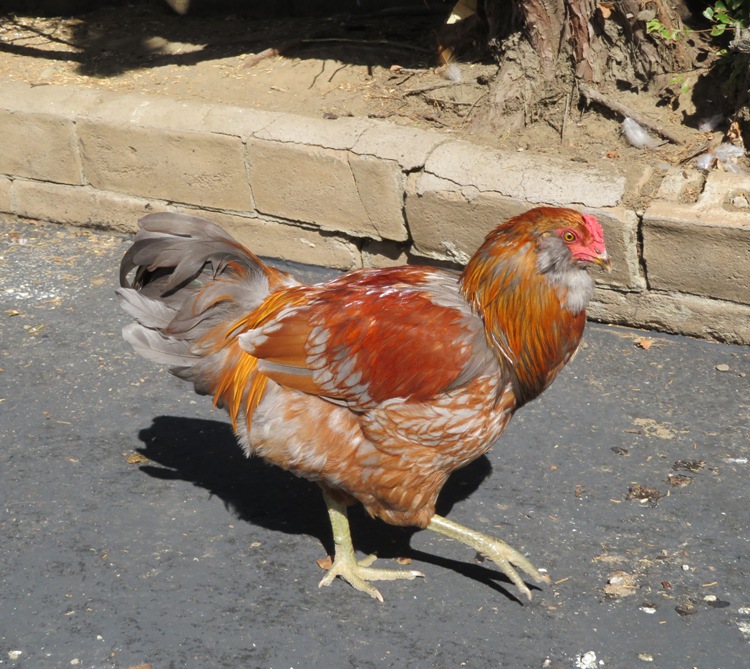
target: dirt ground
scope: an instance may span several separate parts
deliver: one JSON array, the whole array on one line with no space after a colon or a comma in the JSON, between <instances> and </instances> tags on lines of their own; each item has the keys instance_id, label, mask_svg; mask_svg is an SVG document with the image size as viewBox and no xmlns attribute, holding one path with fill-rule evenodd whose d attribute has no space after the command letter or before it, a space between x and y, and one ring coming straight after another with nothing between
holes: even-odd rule
<instances>
[{"instance_id":1,"label":"dirt ground","mask_svg":"<svg viewBox=\"0 0 750 669\"><path fill-rule=\"evenodd\" d=\"M689 92L692 73L653 93L617 92L617 99L657 122L670 124L684 134L684 145L664 142L655 150L633 148L623 139L620 126L622 118L600 106L582 108L564 98L551 99L548 107L529 116L525 129L502 136L493 127L490 83L498 67L492 62L460 62L461 83L447 79L438 66L437 39L450 8L447 4L379 10L370 14L308 17L268 16L280 9L243 11L242 15L223 13L178 16L156 2L103 7L71 17L10 14L0 17L0 77L42 85L69 84L125 92L133 91L319 117L355 116L385 119L395 123L434 129L495 148L561 156L581 162L610 164L625 172L641 172L644 163L653 166L655 175L640 194L642 200L652 196L668 166L685 163L710 141L720 141L721 132L703 133L682 123L696 113L688 94L673 96L676 88Z\"/></svg>"}]
</instances>

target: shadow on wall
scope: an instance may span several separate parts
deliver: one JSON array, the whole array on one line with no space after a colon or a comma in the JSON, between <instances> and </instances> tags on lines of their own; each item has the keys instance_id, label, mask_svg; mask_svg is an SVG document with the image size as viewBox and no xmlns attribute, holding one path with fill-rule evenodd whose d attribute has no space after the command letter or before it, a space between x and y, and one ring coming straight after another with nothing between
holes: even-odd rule
<instances>
[{"instance_id":1,"label":"shadow on wall","mask_svg":"<svg viewBox=\"0 0 750 669\"><path fill-rule=\"evenodd\" d=\"M451 11L452 3L439 0L290 0L279 2L255 2L249 0L147 0L98 2L94 0L5 0L0 15L6 29L0 36L0 50L30 57L78 62L78 74L102 77L115 76L127 71L173 64L186 66L207 60L226 58L248 53L261 53L268 49L299 58L332 58L351 64L388 67L395 63L405 67L431 67L436 65L437 32ZM23 26L25 16L75 16L73 36L60 37L57 21L52 20L31 39L14 37L13 25ZM187 14L179 17L166 2L178 7L190 6Z\"/></svg>"}]
</instances>

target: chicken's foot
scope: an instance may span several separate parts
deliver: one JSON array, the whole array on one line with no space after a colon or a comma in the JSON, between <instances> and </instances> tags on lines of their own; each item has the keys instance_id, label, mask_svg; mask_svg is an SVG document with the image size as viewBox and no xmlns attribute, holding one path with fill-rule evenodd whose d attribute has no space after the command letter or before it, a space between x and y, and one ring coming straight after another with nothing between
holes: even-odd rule
<instances>
[{"instance_id":1,"label":"chicken's foot","mask_svg":"<svg viewBox=\"0 0 750 669\"><path fill-rule=\"evenodd\" d=\"M404 579L411 580L425 575L421 572L414 570L380 569L369 566L376 560L376 555L371 555L359 561L356 558L351 538L346 506L338 502L324 493L325 500L332 528L335 548L334 560L328 572L320 582L318 587L329 586L338 575L356 589L366 593L382 602L383 598L379 591L367 581Z\"/></svg>"},{"instance_id":2,"label":"chicken's foot","mask_svg":"<svg viewBox=\"0 0 750 669\"><path fill-rule=\"evenodd\" d=\"M525 556L502 540L480 533L435 514L426 528L440 534L459 541L472 548L482 555L492 560L529 600L531 599L531 592L519 575L513 565L519 568L537 582L549 583L550 579L548 575L541 573Z\"/></svg>"}]
</instances>

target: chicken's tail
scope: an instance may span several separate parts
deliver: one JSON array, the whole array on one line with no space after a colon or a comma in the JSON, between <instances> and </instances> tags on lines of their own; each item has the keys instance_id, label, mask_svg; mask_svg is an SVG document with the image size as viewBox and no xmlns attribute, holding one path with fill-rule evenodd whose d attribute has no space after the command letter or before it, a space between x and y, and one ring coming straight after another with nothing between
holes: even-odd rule
<instances>
[{"instance_id":1,"label":"chicken's tail","mask_svg":"<svg viewBox=\"0 0 750 669\"><path fill-rule=\"evenodd\" d=\"M121 263L118 296L122 307L136 321L125 326L123 336L141 356L169 366L172 373L193 383L199 393L217 395L217 402L224 404L219 388L226 383L226 371L238 362L233 359L242 354L236 342L235 324L248 314L254 312L272 291L299 284L290 275L267 266L218 226L202 218L176 213L154 213L139 220L140 229Z\"/></svg>"}]
</instances>

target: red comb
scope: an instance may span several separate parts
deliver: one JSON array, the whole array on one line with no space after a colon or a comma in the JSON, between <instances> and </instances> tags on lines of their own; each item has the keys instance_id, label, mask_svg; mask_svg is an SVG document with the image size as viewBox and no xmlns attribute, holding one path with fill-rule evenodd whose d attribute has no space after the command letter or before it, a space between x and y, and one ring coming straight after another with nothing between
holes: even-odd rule
<instances>
[{"instance_id":1,"label":"red comb","mask_svg":"<svg viewBox=\"0 0 750 669\"><path fill-rule=\"evenodd\" d=\"M597 219L593 215L587 214L582 214L582 218L594 241L604 243L604 237L603 230Z\"/></svg>"}]
</instances>

